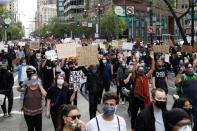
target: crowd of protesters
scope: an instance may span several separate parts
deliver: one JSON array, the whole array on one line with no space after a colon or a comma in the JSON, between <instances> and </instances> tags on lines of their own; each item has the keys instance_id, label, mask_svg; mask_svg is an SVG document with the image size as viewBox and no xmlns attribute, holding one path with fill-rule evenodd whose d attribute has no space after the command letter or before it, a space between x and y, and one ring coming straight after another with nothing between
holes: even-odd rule
<instances>
[{"instance_id":1,"label":"crowd of protesters","mask_svg":"<svg viewBox=\"0 0 197 131\"><path fill-rule=\"evenodd\" d=\"M48 59L45 55L46 51L53 49L55 50L55 46L39 49L41 50L32 50L17 46L13 47L9 47L7 52L2 50L0 53L0 91L1 97L4 96L1 107L5 117L12 116L13 96L13 90L14 80L13 73L17 71L18 77L18 82L17 91L21 92L21 99L23 102L22 109L24 113L24 117L29 131L42 131L42 113L47 118L51 118L53 123L54 129L56 131L127 131L125 119L116 114L117 104L128 104L128 116L130 116L131 130L134 131L197 131L197 73L197 54L181 53L177 47L171 47L169 57L169 61L165 61L165 54L159 53L154 53L150 45L143 46L138 43L133 47L133 50L127 51L119 49L115 49L110 46L105 50L98 48L98 58L99 64L87 66L78 66L77 62L77 58L73 57L69 58L53 60ZM90 120L86 125L79 117L85 114L79 114L79 110L77 107L78 102L77 95L79 91L88 95L89 99L89 116ZM174 104L171 110L167 109L168 79L168 72L173 72L176 78L175 84L177 88L177 92L178 96L174 97ZM81 71L81 80L85 77L85 81L80 86L70 83L70 75L72 71ZM102 104L103 113L96 116L98 104ZM8 112L6 108L6 99L8 99ZM116 87L115 94L110 87ZM13 63L17 58L18 62ZM152 85L150 88L150 82Z\"/></svg>"}]
</instances>

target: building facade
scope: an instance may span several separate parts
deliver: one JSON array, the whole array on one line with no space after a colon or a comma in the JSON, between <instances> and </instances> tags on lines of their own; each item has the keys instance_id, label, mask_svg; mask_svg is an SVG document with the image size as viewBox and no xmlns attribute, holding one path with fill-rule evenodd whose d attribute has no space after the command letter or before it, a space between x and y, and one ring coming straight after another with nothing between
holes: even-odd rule
<instances>
[{"instance_id":1,"label":"building facade","mask_svg":"<svg viewBox=\"0 0 197 131\"><path fill-rule=\"evenodd\" d=\"M64 15L64 0L57 0L57 16L61 19L63 20L65 18Z\"/></svg>"},{"instance_id":2,"label":"building facade","mask_svg":"<svg viewBox=\"0 0 197 131\"><path fill-rule=\"evenodd\" d=\"M9 4L8 5L8 10L10 10L11 14L11 19L15 22L17 22L19 19L18 4L18 0L10 0Z\"/></svg>"},{"instance_id":3,"label":"building facade","mask_svg":"<svg viewBox=\"0 0 197 131\"><path fill-rule=\"evenodd\" d=\"M85 0L65 0L64 5L64 10L65 20L74 20L79 18L77 17L82 17L80 16L84 13L85 5Z\"/></svg>"}]
</instances>

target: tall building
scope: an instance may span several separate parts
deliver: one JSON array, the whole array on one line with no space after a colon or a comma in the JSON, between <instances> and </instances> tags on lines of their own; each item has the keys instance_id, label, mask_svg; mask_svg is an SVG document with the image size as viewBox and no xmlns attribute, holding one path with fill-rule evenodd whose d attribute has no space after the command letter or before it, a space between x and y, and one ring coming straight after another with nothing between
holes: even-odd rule
<instances>
[{"instance_id":1,"label":"tall building","mask_svg":"<svg viewBox=\"0 0 197 131\"><path fill-rule=\"evenodd\" d=\"M35 23L36 27L34 28L37 28L43 24L45 24L52 18L56 16L57 16L57 11L56 0L37 0L37 11L35 15L36 15L35 19L36 21L36 25ZM56 4L53 4L54 3Z\"/></svg>"},{"instance_id":2,"label":"tall building","mask_svg":"<svg viewBox=\"0 0 197 131\"><path fill-rule=\"evenodd\" d=\"M57 0L57 15L60 19L64 19L64 0Z\"/></svg>"},{"instance_id":3,"label":"tall building","mask_svg":"<svg viewBox=\"0 0 197 131\"><path fill-rule=\"evenodd\" d=\"M84 13L85 5L85 0L65 0L64 5L64 9L65 19L67 20L71 20L78 19L78 17L82 17L80 16Z\"/></svg>"},{"instance_id":4,"label":"tall building","mask_svg":"<svg viewBox=\"0 0 197 131\"><path fill-rule=\"evenodd\" d=\"M48 4L56 4L57 2L57 0L48 0Z\"/></svg>"},{"instance_id":5,"label":"tall building","mask_svg":"<svg viewBox=\"0 0 197 131\"><path fill-rule=\"evenodd\" d=\"M46 24L53 18L57 16L57 13L56 4L49 4L42 7L42 12L40 12L41 20L41 24Z\"/></svg>"},{"instance_id":6,"label":"tall building","mask_svg":"<svg viewBox=\"0 0 197 131\"><path fill-rule=\"evenodd\" d=\"M18 0L10 0L8 7L10 7L8 9L10 10L11 14L11 19L15 22L17 22L19 19L18 6Z\"/></svg>"}]
</instances>

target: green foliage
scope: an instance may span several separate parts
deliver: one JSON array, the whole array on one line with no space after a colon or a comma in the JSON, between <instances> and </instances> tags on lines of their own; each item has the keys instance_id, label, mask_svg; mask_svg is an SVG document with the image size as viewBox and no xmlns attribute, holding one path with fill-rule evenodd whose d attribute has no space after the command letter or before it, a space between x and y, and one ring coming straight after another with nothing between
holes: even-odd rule
<instances>
[{"instance_id":1,"label":"green foliage","mask_svg":"<svg viewBox=\"0 0 197 131\"><path fill-rule=\"evenodd\" d=\"M11 24L7 30L7 32L10 32L11 34L11 38L12 40L16 40L20 39L24 36L25 32L24 34L24 28L21 22L17 22L15 23L11 23Z\"/></svg>"},{"instance_id":2,"label":"green foliage","mask_svg":"<svg viewBox=\"0 0 197 131\"><path fill-rule=\"evenodd\" d=\"M124 32L126 28L126 24L122 18L117 16L112 10L108 10L104 15L101 20L101 32L102 36L104 36L108 38L111 37L117 37Z\"/></svg>"},{"instance_id":3,"label":"green foliage","mask_svg":"<svg viewBox=\"0 0 197 131\"><path fill-rule=\"evenodd\" d=\"M46 38L51 35L53 35L55 38L60 39L64 38L64 34L70 35L72 31L72 33L74 37L81 37L84 33L87 36L91 35L93 32L95 28L95 27L90 28L88 27L82 27L80 22L78 21L73 22L75 23L68 23L65 21L58 18L54 18L46 25L44 25L37 29L31 34L33 37Z\"/></svg>"},{"instance_id":4,"label":"green foliage","mask_svg":"<svg viewBox=\"0 0 197 131\"><path fill-rule=\"evenodd\" d=\"M24 36L24 27L23 27L21 22L14 23L13 20L12 22L6 30L7 30L7 33L11 34L11 38L9 39L13 40L20 39ZM0 36L1 40L3 38L5 33L4 34L5 28L4 19L9 18L11 18L11 12L8 10L7 10L6 6L0 5L0 26L1 24L0 32Z\"/></svg>"}]
</instances>

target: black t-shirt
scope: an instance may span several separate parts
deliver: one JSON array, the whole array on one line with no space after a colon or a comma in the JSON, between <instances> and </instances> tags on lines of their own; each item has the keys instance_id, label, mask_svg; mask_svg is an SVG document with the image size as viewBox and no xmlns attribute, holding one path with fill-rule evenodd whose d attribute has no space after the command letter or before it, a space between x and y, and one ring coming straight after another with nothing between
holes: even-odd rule
<instances>
[{"instance_id":1,"label":"black t-shirt","mask_svg":"<svg viewBox=\"0 0 197 131\"><path fill-rule=\"evenodd\" d=\"M166 78L168 74L167 73L167 69L163 67L164 68L158 69L160 68L156 68L153 74L153 77L155 77L155 86L158 88L166 89L167 87L167 82L166 84L165 78Z\"/></svg>"},{"instance_id":2,"label":"black t-shirt","mask_svg":"<svg viewBox=\"0 0 197 131\"><path fill-rule=\"evenodd\" d=\"M53 87L48 90L46 98L51 100L51 103L53 103L55 99L59 96L60 96L59 99L59 104L60 102L59 106L61 106L63 104L71 104L70 98L72 94L71 90L67 89L69 88L67 87L61 89L57 87ZM56 108L58 108L57 106Z\"/></svg>"}]
</instances>

